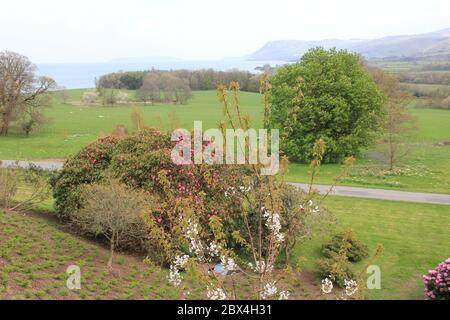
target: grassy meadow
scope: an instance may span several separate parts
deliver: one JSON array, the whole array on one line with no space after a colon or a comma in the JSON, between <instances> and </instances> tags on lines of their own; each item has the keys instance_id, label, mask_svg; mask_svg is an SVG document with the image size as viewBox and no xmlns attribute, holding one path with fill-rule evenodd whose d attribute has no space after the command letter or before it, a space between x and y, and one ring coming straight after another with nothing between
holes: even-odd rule
<instances>
[{"instance_id":1,"label":"grassy meadow","mask_svg":"<svg viewBox=\"0 0 450 320\"><path fill-rule=\"evenodd\" d=\"M54 94L54 106L46 111L47 115L53 121L50 125L33 134L28 139L21 132L13 131L9 136L0 138L0 159L15 159L30 160L56 158L63 158L75 153L88 144L96 140L100 134L112 132L117 125L126 125L131 128L131 118L132 108L128 106L115 106L111 107L95 106L79 106L82 93L86 90L69 90L70 96L67 104L62 103L57 93ZM154 105L141 107L147 125L164 128L179 127L192 128L195 120L202 120L206 129L216 127L222 116L222 109L216 97L216 91L200 91L194 93L193 99L186 105ZM260 99L259 95L250 93L241 93L244 110L255 117L255 123L260 123Z\"/></svg>"}]
</instances>

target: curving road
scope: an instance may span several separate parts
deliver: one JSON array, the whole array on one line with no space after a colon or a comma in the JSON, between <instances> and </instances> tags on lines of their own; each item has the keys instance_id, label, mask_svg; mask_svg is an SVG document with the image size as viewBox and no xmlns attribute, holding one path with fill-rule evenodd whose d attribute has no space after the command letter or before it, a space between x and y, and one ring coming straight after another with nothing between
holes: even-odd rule
<instances>
[{"instance_id":1,"label":"curving road","mask_svg":"<svg viewBox=\"0 0 450 320\"><path fill-rule=\"evenodd\" d=\"M450 205L450 194L440 194L428 193L410 192L391 190L365 188L341 186L337 186L332 189L331 195L350 197L386 200L421 203L436 204ZM63 161L34 161L32 162L26 161L4 160L0 160L0 167L16 167L27 168L31 163L45 170L61 170L63 166ZM332 187L325 185L315 185L314 188L325 194ZM300 183L291 183L291 184L300 188L307 189L308 185Z\"/></svg>"},{"instance_id":2,"label":"curving road","mask_svg":"<svg viewBox=\"0 0 450 320\"><path fill-rule=\"evenodd\" d=\"M418 193L420 192L409 192L393 190L379 189L363 188L357 187L337 186L332 189L331 195L362 198L397 201L422 203L450 205L450 194ZM319 190L322 193L326 193L332 186L320 185L314 185L314 188ZM309 187L308 185L299 183L290 183L293 185L305 189Z\"/></svg>"}]
</instances>

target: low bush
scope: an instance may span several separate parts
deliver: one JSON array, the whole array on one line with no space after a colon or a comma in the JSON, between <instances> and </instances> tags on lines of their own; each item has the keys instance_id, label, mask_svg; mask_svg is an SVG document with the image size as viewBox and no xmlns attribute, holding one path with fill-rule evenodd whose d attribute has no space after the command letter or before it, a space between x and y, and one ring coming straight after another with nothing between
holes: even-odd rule
<instances>
[{"instance_id":1,"label":"low bush","mask_svg":"<svg viewBox=\"0 0 450 320\"><path fill-rule=\"evenodd\" d=\"M0 170L0 208L3 208L9 211L17 211L31 209L49 199L51 192L49 181L49 173L42 169L34 165L31 165L25 169L16 167ZM27 191L18 199L14 199L19 186L25 189Z\"/></svg>"},{"instance_id":2,"label":"low bush","mask_svg":"<svg viewBox=\"0 0 450 320\"><path fill-rule=\"evenodd\" d=\"M12 170L4 169L0 169L0 208L9 209L12 203L14 197L17 191L19 179L17 172Z\"/></svg>"},{"instance_id":3,"label":"low bush","mask_svg":"<svg viewBox=\"0 0 450 320\"><path fill-rule=\"evenodd\" d=\"M145 205L145 196L140 192L134 190L117 181L110 179L106 179L105 184L93 184L83 186L81 191L80 198L82 205L80 209L73 212L71 216L72 224L85 233L97 236L102 236L108 239L110 247L110 257L108 263L108 267L112 268L113 256L115 249L120 248L131 248L134 250L144 251L148 248L149 232L141 217L141 212Z\"/></svg>"},{"instance_id":4,"label":"low bush","mask_svg":"<svg viewBox=\"0 0 450 320\"><path fill-rule=\"evenodd\" d=\"M350 269L350 264L347 259L342 259L338 254L334 254L332 258L321 259L317 260L318 272L322 280L323 279L329 277L334 282L341 288L345 287L345 281L348 280L355 279L355 273Z\"/></svg>"},{"instance_id":5,"label":"low bush","mask_svg":"<svg viewBox=\"0 0 450 320\"><path fill-rule=\"evenodd\" d=\"M351 262L358 262L368 257L368 247L360 241L356 239L354 232L351 229L336 235L328 242L323 245L322 252L326 258L319 259L317 262L319 275L323 278L329 277L333 281L340 287L344 287L346 279L347 280L355 279L355 275L351 269Z\"/></svg>"},{"instance_id":6,"label":"low bush","mask_svg":"<svg viewBox=\"0 0 450 320\"><path fill-rule=\"evenodd\" d=\"M331 258L336 254L344 247L346 248L346 256L349 261L355 263L363 260L367 258L369 254L369 248L364 243L357 239L352 229L347 231L336 235L329 241L322 246L322 252L326 257Z\"/></svg>"},{"instance_id":7,"label":"low bush","mask_svg":"<svg viewBox=\"0 0 450 320\"><path fill-rule=\"evenodd\" d=\"M430 270L428 274L423 276L423 281L425 288L425 294L428 300L450 300L450 258L440 264L434 270Z\"/></svg>"}]
</instances>

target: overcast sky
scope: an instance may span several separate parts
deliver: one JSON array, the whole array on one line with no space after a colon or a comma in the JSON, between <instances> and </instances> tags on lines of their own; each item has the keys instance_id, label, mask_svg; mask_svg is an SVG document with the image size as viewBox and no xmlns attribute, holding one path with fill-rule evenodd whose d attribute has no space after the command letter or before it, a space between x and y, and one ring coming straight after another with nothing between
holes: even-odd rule
<instances>
[{"instance_id":1,"label":"overcast sky","mask_svg":"<svg viewBox=\"0 0 450 320\"><path fill-rule=\"evenodd\" d=\"M450 0L270 0L114 0L2 0L0 7L0 50L12 50L28 56L36 63L49 62L101 62L120 57L155 56L168 56L189 59L215 59L246 55L258 49L270 40L292 39L313 40L328 38L374 38L389 35L422 33L450 27Z\"/></svg>"}]
</instances>

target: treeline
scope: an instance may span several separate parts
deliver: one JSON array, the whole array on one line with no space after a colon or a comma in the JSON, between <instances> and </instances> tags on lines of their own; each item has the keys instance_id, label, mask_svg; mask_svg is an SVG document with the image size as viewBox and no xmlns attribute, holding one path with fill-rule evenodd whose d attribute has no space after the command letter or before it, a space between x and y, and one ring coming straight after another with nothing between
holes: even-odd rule
<instances>
[{"instance_id":1,"label":"treeline","mask_svg":"<svg viewBox=\"0 0 450 320\"><path fill-rule=\"evenodd\" d=\"M162 75L162 77L170 77L173 79L180 79L186 82L191 90L215 90L219 84L229 83L235 81L239 83L242 91L253 92L259 92L259 76L250 72L237 70L221 71L217 71L212 69L194 70L182 70L162 71L154 70L127 72L110 73L101 77L97 80L97 87L104 88L126 89L133 90L139 90L144 84L145 77L150 73Z\"/></svg>"},{"instance_id":2,"label":"treeline","mask_svg":"<svg viewBox=\"0 0 450 320\"><path fill-rule=\"evenodd\" d=\"M445 109L450 110L450 96L447 96L449 97L443 99L437 98L422 98L418 99L415 106L418 108L426 108L441 109Z\"/></svg>"},{"instance_id":3,"label":"treeline","mask_svg":"<svg viewBox=\"0 0 450 320\"><path fill-rule=\"evenodd\" d=\"M409 92L413 97L417 98L416 103L416 107L423 108L450 109L450 86L441 85L423 84L401 83L400 88L404 91Z\"/></svg>"},{"instance_id":4,"label":"treeline","mask_svg":"<svg viewBox=\"0 0 450 320\"><path fill-rule=\"evenodd\" d=\"M168 72L152 71L146 74L142 80L142 84L137 93L137 97L140 101L153 103L158 102L181 104L185 104L193 94L187 80Z\"/></svg>"},{"instance_id":5,"label":"treeline","mask_svg":"<svg viewBox=\"0 0 450 320\"><path fill-rule=\"evenodd\" d=\"M450 86L440 86L434 87L434 85L413 84L403 83L400 86L401 89L410 93L415 97L420 98L425 98L423 97L438 99L442 99L446 98L450 96Z\"/></svg>"},{"instance_id":6,"label":"treeline","mask_svg":"<svg viewBox=\"0 0 450 320\"><path fill-rule=\"evenodd\" d=\"M398 75L400 82L406 83L425 84L435 84L450 85L450 73L444 72L424 72L422 73L413 72L409 73L399 73Z\"/></svg>"},{"instance_id":7,"label":"treeline","mask_svg":"<svg viewBox=\"0 0 450 320\"><path fill-rule=\"evenodd\" d=\"M424 65L421 69L421 70L426 71L450 71L450 64L448 63L439 63L437 64L430 64Z\"/></svg>"}]
</instances>

